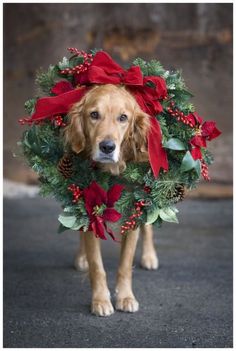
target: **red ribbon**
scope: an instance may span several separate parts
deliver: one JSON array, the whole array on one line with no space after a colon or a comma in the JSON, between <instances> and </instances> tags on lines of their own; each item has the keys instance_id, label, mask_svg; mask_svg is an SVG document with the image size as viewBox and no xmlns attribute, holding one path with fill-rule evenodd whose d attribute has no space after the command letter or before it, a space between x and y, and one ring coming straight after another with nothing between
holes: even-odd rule
<instances>
[{"instance_id":1,"label":"red ribbon","mask_svg":"<svg viewBox=\"0 0 236 351\"><path fill-rule=\"evenodd\" d=\"M166 96L167 93L165 81L162 77L150 76L143 77L141 70L139 66L132 66L126 71L116 63L106 52L100 51L95 55L91 64L86 71L75 75L75 83L86 86L80 88L71 90L68 84L68 91L65 92L66 88L63 84L62 93L56 96L42 98L37 101L31 120L37 120L46 118L58 114L67 113L72 105L80 100L88 90L91 84L122 84L126 85L128 89L134 96L141 109L151 116L151 126L148 138L148 143L149 161L155 177L157 177L161 168L168 171L168 162L166 152L162 146L162 137L160 125L155 116L162 111L162 106L158 100Z\"/></svg>"},{"instance_id":2,"label":"red ribbon","mask_svg":"<svg viewBox=\"0 0 236 351\"><path fill-rule=\"evenodd\" d=\"M87 91L88 89L87 87L83 87L78 89L69 90L66 92L56 96L50 97L46 97L38 99L36 103L35 110L35 111L31 117L31 120L38 120L47 118L54 115L60 114L67 113L72 105L80 100L84 95Z\"/></svg>"}]
</instances>

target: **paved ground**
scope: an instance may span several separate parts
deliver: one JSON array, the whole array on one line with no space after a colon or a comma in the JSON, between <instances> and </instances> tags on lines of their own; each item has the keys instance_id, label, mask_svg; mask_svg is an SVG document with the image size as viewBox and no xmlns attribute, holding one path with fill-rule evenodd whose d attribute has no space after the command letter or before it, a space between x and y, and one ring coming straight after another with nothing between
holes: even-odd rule
<instances>
[{"instance_id":1,"label":"paved ground","mask_svg":"<svg viewBox=\"0 0 236 351\"><path fill-rule=\"evenodd\" d=\"M99 318L89 314L90 295L89 282L86 274L78 273L72 268L73 254L77 244L76 233L55 234L59 209L55 202L39 198L29 199L5 199L4 246L4 347L18 348L23 347L167 347L232 347L232 204L231 200L207 201L187 200L179 205L180 213L180 224L165 224L161 230L156 233L156 243L158 248L160 267L158 271L152 272L142 270L139 266L139 248L135 257L134 286L136 296L140 303L140 311L135 314L117 312L109 318ZM110 240L103 245L105 266L107 270L110 289L114 292L115 274L118 258L118 245Z\"/></svg>"}]
</instances>

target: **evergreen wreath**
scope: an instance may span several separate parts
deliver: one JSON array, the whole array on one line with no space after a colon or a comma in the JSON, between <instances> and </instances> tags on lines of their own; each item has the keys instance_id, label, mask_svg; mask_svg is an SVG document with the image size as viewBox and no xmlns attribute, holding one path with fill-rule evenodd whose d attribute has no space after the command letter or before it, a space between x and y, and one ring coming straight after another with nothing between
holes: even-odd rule
<instances>
[{"instance_id":1,"label":"evergreen wreath","mask_svg":"<svg viewBox=\"0 0 236 351\"><path fill-rule=\"evenodd\" d=\"M51 195L62 204L63 212L59 217L59 233L68 229L84 231L92 230L98 238L106 239L106 231L115 240L114 230L118 227L112 223L119 223L122 235L142 224L153 224L160 226L163 221L178 223L175 204L184 198L185 190L195 188L201 176L209 181L208 167L214 160L207 148L207 143L221 134L214 121L203 121L189 101L193 95L188 91L180 72L165 70L158 60L147 62L140 58L135 59L132 66L126 71L114 62L106 52L97 50L87 53L69 47L70 58L65 57L57 65L50 65L47 72L39 71L36 80L38 96L25 102L25 109L30 116L19 120L21 124L27 126L19 143L24 156L30 166L39 176L41 196ZM149 147L149 162L129 163L123 173L117 176L101 171L93 161L83 159L65 146L63 140L63 129L69 122L67 114L69 107L81 98L94 83L104 83L124 84L133 91L137 101L143 110L151 116L156 131L148 141ZM158 139L158 132L160 137L160 145L155 144ZM97 80L88 80L95 74ZM161 155L154 152L159 149Z\"/></svg>"}]
</instances>

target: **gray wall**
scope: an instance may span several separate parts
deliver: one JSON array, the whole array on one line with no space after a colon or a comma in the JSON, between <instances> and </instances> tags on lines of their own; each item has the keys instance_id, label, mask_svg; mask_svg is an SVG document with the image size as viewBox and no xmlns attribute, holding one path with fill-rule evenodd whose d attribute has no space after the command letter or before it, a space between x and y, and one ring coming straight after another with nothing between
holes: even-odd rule
<instances>
[{"instance_id":1,"label":"gray wall","mask_svg":"<svg viewBox=\"0 0 236 351\"><path fill-rule=\"evenodd\" d=\"M214 153L216 162L211 168L211 174L214 181L232 183L232 21L233 9L231 4L104 4L37 4L4 4L4 165L4 174L7 178L30 183L34 181L35 177L22 162L12 157L12 153L16 151L16 143L22 131L22 127L18 125L17 121L24 113L23 102L34 94L34 73L40 67L46 68L51 63L55 63L62 57L66 55L66 48L72 46L86 50L96 47L105 49L117 60L121 63L127 65L138 55L146 59L158 58L166 68L182 68L188 87L195 95L193 101L199 113L206 119L215 119L223 133L221 137L212 142L210 148Z\"/></svg>"}]
</instances>

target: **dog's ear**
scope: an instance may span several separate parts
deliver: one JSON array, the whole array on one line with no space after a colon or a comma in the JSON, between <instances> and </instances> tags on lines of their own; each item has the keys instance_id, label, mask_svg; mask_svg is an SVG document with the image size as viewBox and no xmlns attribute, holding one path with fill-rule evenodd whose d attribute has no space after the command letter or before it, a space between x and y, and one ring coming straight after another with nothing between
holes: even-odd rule
<instances>
[{"instance_id":1,"label":"dog's ear","mask_svg":"<svg viewBox=\"0 0 236 351\"><path fill-rule=\"evenodd\" d=\"M86 142L84 132L84 128L83 109L85 98L83 97L79 102L74 104L70 110L68 114L69 118L69 123L64 132L65 140L66 145L70 145L73 151L77 153L79 153L84 150Z\"/></svg>"},{"instance_id":2,"label":"dog's ear","mask_svg":"<svg viewBox=\"0 0 236 351\"><path fill-rule=\"evenodd\" d=\"M147 154L147 139L148 133L150 126L150 117L144 112L140 110L139 110L135 112L135 116L133 124L133 141L135 145L136 154L138 157L138 154L143 153Z\"/></svg>"},{"instance_id":3,"label":"dog's ear","mask_svg":"<svg viewBox=\"0 0 236 351\"><path fill-rule=\"evenodd\" d=\"M130 126L127 132L122 145L122 155L121 160L124 161L130 160L135 161L147 161L148 159L147 137L150 126L150 117L140 109L136 109L134 113L134 117Z\"/></svg>"}]
</instances>

